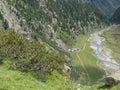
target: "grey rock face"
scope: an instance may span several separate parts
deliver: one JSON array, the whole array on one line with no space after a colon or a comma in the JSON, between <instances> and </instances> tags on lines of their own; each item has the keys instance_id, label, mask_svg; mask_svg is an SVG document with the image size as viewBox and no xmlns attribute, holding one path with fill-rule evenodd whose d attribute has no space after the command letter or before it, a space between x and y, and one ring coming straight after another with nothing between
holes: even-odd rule
<instances>
[{"instance_id":1,"label":"grey rock face","mask_svg":"<svg viewBox=\"0 0 120 90\"><path fill-rule=\"evenodd\" d=\"M60 39L58 39L56 40L58 47L59 47L64 50L67 51L67 47L64 42Z\"/></svg>"},{"instance_id":2,"label":"grey rock face","mask_svg":"<svg viewBox=\"0 0 120 90\"><path fill-rule=\"evenodd\" d=\"M22 27L20 25L20 21L16 15L15 13L11 12L11 10L17 11L14 9L16 8L14 8L7 3L6 0L1 0L0 3L0 11L3 15L4 19L7 20L8 24L9 24L9 28L14 28L18 30L22 30Z\"/></svg>"}]
</instances>

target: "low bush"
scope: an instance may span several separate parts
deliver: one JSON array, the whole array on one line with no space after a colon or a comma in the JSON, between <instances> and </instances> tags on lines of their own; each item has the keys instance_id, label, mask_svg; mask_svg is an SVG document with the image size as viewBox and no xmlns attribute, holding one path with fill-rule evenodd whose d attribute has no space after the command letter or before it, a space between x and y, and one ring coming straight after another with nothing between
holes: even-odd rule
<instances>
[{"instance_id":1,"label":"low bush","mask_svg":"<svg viewBox=\"0 0 120 90\"><path fill-rule=\"evenodd\" d=\"M44 43L43 43L36 41L31 42L27 40L23 37L21 36L13 30L1 30L0 33L0 54L2 58L3 56L3 60L7 60L4 58L9 58L9 60L5 62L10 66L10 69L16 69L25 72L30 72L37 78L43 80L41 81L46 81L48 73L50 73L54 70L56 70L60 73L62 73L64 62L64 57L62 56L57 52L53 50L47 45Z\"/></svg>"}]
</instances>

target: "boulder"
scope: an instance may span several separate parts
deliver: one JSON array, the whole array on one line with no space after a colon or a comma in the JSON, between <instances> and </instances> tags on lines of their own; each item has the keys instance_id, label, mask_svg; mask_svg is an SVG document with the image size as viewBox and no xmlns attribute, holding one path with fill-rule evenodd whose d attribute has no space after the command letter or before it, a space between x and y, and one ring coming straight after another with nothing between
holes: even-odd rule
<instances>
[{"instance_id":1,"label":"boulder","mask_svg":"<svg viewBox=\"0 0 120 90\"><path fill-rule=\"evenodd\" d=\"M106 77L105 80L105 86L109 86L110 87L118 84L119 82L120 84L120 81L115 79L112 77Z\"/></svg>"},{"instance_id":2,"label":"boulder","mask_svg":"<svg viewBox=\"0 0 120 90\"><path fill-rule=\"evenodd\" d=\"M14 59L17 59L18 58L17 54L13 53L15 54L12 55Z\"/></svg>"},{"instance_id":3,"label":"boulder","mask_svg":"<svg viewBox=\"0 0 120 90\"><path fill-rule=\"evenodd\" d=\"M68 77L70 78L71 70L71 68L65 64L64 65L64 70Z\"/></svg>"}]
</instances>

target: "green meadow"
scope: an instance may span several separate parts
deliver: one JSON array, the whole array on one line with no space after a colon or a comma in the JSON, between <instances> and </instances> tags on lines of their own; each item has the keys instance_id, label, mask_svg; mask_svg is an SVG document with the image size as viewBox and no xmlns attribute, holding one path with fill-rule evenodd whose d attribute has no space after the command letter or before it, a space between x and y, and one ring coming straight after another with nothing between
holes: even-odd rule
<instances>
[{"instance_id":1,"label":"green meadow","mask_svg":"<svg viewBox=\"0 0 120 90\"><path fill-rule=\"evenodd\" d=\"M83 35L79 36L77 41L78 41L74 47L75 48L80 48L80 51L76 52L70 52L71 55L73 59L73 71L74 69L72 76L75 80L83 84L87 84L90 85L96 83L98 79L102 78L103 74L104 76L104 72L99 66L99 60L93 56L93 51L90 47L90 44L88 40L89 36L90 35Z\"/></svg>"}]
</instances>

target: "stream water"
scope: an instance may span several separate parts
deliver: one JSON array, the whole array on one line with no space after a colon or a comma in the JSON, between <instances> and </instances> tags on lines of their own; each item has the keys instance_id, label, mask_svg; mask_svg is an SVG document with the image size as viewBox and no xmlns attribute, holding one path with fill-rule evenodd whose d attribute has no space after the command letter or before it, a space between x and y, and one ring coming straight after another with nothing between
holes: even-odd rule
<instances>
[{"instance_id":1,"label":"stream water","mask_svg":"<svg viewBox=\"0 0 120 90\"><path fill-rule=\"evenodd\" d=\"M105 40L105 39L106 38L102 37L101 36L105 30L101 30L101 31L93 33L94 34L91 34L89 39L87 40L90 42L90 46L94 51L94 56L100 60L100 64L101 62L104 66L103 68L105 71L107 76L109 70L111 70L115 71L119 70L120 65L115 61L111 54L111 50L103 46L103 44Z\"/></svg>"}]
</instances>

